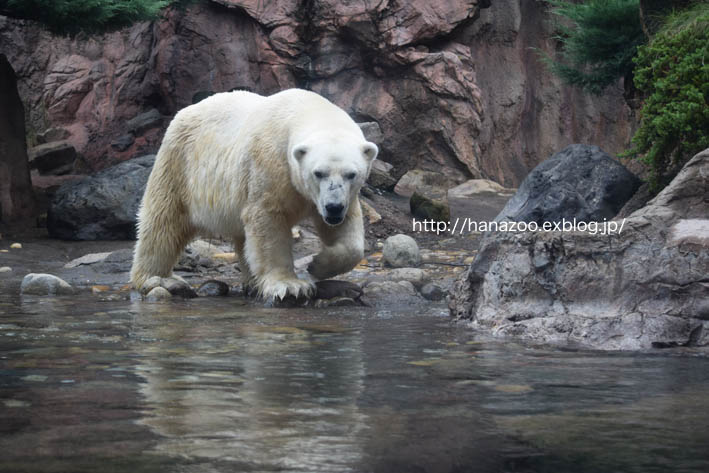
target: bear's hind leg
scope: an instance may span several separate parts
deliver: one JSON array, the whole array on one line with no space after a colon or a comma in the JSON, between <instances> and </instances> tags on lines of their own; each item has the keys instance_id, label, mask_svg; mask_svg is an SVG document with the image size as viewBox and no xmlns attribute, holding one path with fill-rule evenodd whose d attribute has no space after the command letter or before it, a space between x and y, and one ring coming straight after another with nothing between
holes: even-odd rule
<instances>
[{"instance_id":1,"label":"bear's hind leg","mask_svg":"<svg viewBox=\"0 0 709 473\"><path fill-rule=\"evenodd\" d=\"M138 240L135 247L134 258L131 273L131 280L134 287L139 290L145 290L145 284L150 277L157 276L164 278L173 278L185 283L172 274L173 268L185 247L194 236L195 232L186 215L168 204L156 209L154 201L148 205L143 205L139 213Z\"/></svg>"}]
</instances>

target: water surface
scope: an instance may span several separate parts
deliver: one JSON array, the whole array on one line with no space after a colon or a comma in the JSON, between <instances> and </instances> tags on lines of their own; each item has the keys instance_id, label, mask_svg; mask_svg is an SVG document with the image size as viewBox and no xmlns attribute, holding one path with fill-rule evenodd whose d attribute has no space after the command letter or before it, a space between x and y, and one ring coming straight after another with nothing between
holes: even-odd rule
<instances>
[{"instance_id":1,"label":"water surface","mask_svg":"<svg viewBox=\"0 0 709 473\"><path fill-rule=\"evenodd\" d=\"M633 354L556 349L489 340L449 322L443 305L389 312L372 309L269 309L242 303L238 298L206 299L159 304L136 302L98 302L95 296L83 295L71 298L0 298L0 472L227 472L250 471L337 472L612 472L709 472L709 359L691 349Z\"/></svg>"}]
</instances>

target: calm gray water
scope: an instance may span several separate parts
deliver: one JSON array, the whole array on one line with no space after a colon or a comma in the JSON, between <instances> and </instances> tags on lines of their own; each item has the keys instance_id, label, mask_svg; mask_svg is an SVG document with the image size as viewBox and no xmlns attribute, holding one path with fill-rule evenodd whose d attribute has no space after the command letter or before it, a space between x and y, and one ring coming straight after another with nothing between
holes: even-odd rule
<instances>
[{"instance_id":1,"label":"calm gray water","mask_svg":"<svg viewBox=\"0 0 709 473\"><path fill-rule=\"evenodd\" d=\"M553 349L481 339L464 327L451 325L442 306L413 311L379 311L372 309L268 309L244 304L238 299L204 299L160 305L134 302L100 302L88 295L65 299L0 299L0 472L204 472L277 471L311 472L634 472L709 472L709 359L689 350L639 354L604 353Z\"/></svg>"}]
</instances>

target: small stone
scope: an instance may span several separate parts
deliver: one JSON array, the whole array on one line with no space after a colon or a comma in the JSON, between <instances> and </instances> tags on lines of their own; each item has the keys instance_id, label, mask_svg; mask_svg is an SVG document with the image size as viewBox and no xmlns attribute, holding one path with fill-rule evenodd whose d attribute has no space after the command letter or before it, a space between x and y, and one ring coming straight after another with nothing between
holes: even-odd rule
<instances>
[{"instance_id":1,"label":"small stone","mask_svg":"<svg viewBox=\"0 0 709 473\"><path fill-rule=\"evenodd\" d=\"M12 243L10 246L11 249L22 249L22 244L20 243Z\"/></svg>"},{"instance_id":2,"label":"small stone","mask_svg":"<svg viewBox=\"0 0 709 473\"><path fill-rule=\"evenodd\" d=\"M74 288L65 281L51 274L31 273L25 276L21 284L21 294L26 295L68 295L74 293Z\"/></svg>"},{"instance_id":3,"label":"small stone","mask_svg":"<svg viewBox=\"0 0 709 473\"><path fill-rule=\"evenodd\" d=\"M197 290L197 294L200 296L212 297L213 296L225 296L229 294L229 285L221 281L215 280L208 280L201 285Z\"/></svg>"},{"instance_id":4,"label":"small stone","mask_svg":"<svg viewBox=\"0 0 709 473\"><path fill-rule=\"evenodd\" d=\"M442 300L445 296L444 292L438 285L431 283L426 283L420 290L421 294L425 299L433 301L438 301Z\"/></svg>"},{"instance_id":5,"label":"small stone","mask_svg":"<svg viewBox=\"0 0 709 473\"><path fill-rule=\"evenodd\" d=\"M172 295L176 295L185 298L193 298L198 297L196 292L183 280L180 278L174 277L162 278L161 286L168 290Z\"/></svg>"},{"instance_id":6,"label":"small stone","mask_svg":"<svg viewBox=\"0 0 709 473\"><path fill-rule=\"evenodd\" d=\"M388 279L392 281L408 281L415 287L418 289L422 287L427 281L426 273L422 269L416 268L397 268L389 271Z\"/></svg>"},{"instance_id":7,"label":"small stone","mask_svg":"<svg viewBox=\"0 0 709 473\"><path fill-rule=\"evenodd\" d=\"M4 267L0 267L0 273L3 273L12 272L12 268L8 266L2 266Z\"/></svg>"},{"instance_id":8,"label":"small stone","mask_svg":"<svg viewBox=\"0 0 709 473\"><path fill-rule=\"evenodd\" d=\"M145 300L149 302L154 302L163 300L167 300L172 298L172 294L166 289L158 286L152 289L146 296Z\"/></svg>"},{"instance_id":9,"label":"small stone","mask_svg":"<svg viewBox=\"0 0 709 473\"><path fill-rule=\"evenodd\" d=\"M362 293L362 289L356 284L348 281L332 280L324 280L315 282L316 290L316 298L321 299L333 299L339 297L345 297L355 299L359 298Z\"/></svg>"},{"instance_id":10,"label":"small stone","mask_svg":"<svg viewBox=\"0 0 709 473\"><path fill-rule=\"evenodd\" d=\"M384 244L382 253L384 262L393 267L414 267L419 265L421 261L420 251L415 240L409 236L403 234L399 234L387 238Z\"/></svg>"},{"instance_id":11,"label":"small stone","mask_svg":"<svg viewBox=\"0 0 709 473\"><path fill-rule=\"evenodd\" d=\"M143 293L148 293L153 289L161 285L163 279L159 276L152 276L145 282L142 288Z\"/></svg>"}]
</instances>

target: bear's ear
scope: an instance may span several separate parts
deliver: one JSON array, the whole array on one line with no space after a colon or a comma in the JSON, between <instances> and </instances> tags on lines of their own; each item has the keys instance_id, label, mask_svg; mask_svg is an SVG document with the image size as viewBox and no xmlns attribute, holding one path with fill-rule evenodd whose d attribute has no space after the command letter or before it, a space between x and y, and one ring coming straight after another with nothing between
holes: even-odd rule
<instances>
[{"instance_id":1,"label":"bear's ear","mask_svg":"<svg viewBox=\"0 0 709 473\"><path fill-rule=\"evenodd\" d=\"M300 144L300 145L295 146L292 152L293 156L296 160L298 162L300 162L305 155L306 155L308 151L308 147L304 144Z\"/></svg>"},{"instance_id":2,"label":"bear's ear","mask_svg":"<svg viewBox=\"0 0 709 473\"><path fill-rule=\"evenodd\" d=\"M370 161L374 160L377 156L379 151L377 146L374 143L370 142L366 142L362 147L362 151L363 153L368 159Z\"/></svg>"}]
</instances>

